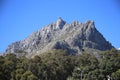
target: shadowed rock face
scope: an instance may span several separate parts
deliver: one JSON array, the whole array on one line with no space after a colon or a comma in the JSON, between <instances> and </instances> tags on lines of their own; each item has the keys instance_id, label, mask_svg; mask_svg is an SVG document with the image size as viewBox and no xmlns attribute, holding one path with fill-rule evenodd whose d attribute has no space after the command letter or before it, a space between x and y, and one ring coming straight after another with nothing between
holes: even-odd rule
<instances>
[{"instance_id":1,"label":"shadowed rock face","mask_svg":"<svg viewBox=\"0 0 120 80\"><path fill-rule=\"evenodd\" d=\"M67 51L72 54L76 54L81 52L82 50L87 48L91 48L99 50L108 50L114 47L107 41L105 39L102 35L95 27L95 25L93 21L90 21L90 20L84 23L81 23L77 21L72 22L74 23L69 24L65 22L65 21L61 19L63 18L59 18L59 19L51 24L48 25L37 31L33 33L25 39L21 41L18 41L9 45L7 49L6 48L6 53L17 53L18 51L22 51L28 54L25 55L28 56L39 54L48 50L55 49L62 49Z\"/></svg>"}]
</instances>

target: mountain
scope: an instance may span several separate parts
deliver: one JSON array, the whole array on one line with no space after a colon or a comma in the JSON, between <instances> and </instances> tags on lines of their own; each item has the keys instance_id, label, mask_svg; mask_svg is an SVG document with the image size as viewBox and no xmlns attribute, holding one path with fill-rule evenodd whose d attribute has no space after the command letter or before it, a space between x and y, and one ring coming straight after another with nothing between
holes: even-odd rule
<instances>
[{"instance_id":1,"label":"mountain","mask_svg":"<svg viewBox=\"0 0 120 80\"><path fill-rule=\"evenodd\" d=\"M93 49L102 51L107 50L111 50L109 49L114 48L103 36L95 27L94 21L89 20L83 23L81 23L77 21L75 21L70 24L66 23L67 22L62 19L63 18L59 18L58 20L48 25L37 31L33 33L29 36L23 40L15 42L8 46L7 50L6 48L6 53L14 53L20 56L22 55L31 56L37 55L47 51L50 50L59 49L66 50L68 53L73 54L77 54L88 49ZM18 54L19 53L21 54Z\"/></svg>"}]
</instances>

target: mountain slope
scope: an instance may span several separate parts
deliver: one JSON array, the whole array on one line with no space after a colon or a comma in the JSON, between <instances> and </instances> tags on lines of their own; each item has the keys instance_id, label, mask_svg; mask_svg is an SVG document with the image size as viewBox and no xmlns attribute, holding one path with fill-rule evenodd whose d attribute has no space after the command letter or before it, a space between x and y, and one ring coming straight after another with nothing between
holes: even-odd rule
<instances>
[{"instance_id":1,"label":"mountain slope","mask_svg":"<svg viewBox=\"0 0 120 80\"><path fill-rule=\"evenodd\" d=\"M74 54L80 53L80 52L89 48L100 50L108 50L114 47L107 41L105 39L101 33L95 28L95 25L93 21L90 21L90 20L84 23L81 23L77 21L72 22L74 23L69 24L65 22L65 21L60 18L58 20L48 25L37 31L33 33L25 39L21 41L18 41L9 45L7 49L6 48L6 53L18 53L22 51L22 53L26 53L26 56L29 56L39 54L46 51L53 49L60 49L67 50L69 53ZM22 55L24 54L19 54Z\"/></svg>"}]
</instances>

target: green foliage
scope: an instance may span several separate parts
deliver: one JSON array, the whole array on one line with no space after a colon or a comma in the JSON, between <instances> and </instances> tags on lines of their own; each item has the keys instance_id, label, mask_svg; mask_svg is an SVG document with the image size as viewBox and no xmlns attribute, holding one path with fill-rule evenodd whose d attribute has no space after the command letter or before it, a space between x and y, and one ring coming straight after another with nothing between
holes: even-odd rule
<instances>
[{"instance_id":1,"label":"green foliage","mask_svg":"<svg viewBox=\"0 0 120 80\"><path fill-rule=\"evenodd\" d=\"M112 73L112 79L115 80L120 80L120 69L116 70L118 71Z\"/></svg>"},{"instance_id":2,"label":"green foliage","mask_svg":"<svg viewBox=\"0 0 120 80\"><path fill-rule=\"evenodd\" d=\"M21 80L38 80L38 79L31 71L27 71L22 75Z\"/></svg>"},{"instance_id":3,"label":"green foliage","mask_svg":"<svg viewBox=\"0 0 120 80\"><path fill-rule=\"evenodd\" d=\"M24 53L24 51L20 50L15 51L18 53Z\"/></svg>"},{"instance_id":4,"label":"green foliage","mask_svg":"<svg viewBox=\"0 0 120 80\"><path fill-rule=\"evenodd\" d=\"M14 54L8 54L4 56L0 56L0 80L82 80L107 80L108 78L108 77L112 79L110 80L120 80L120 51L118 51L114 49L113 49L109 51L105 51L101 53L96 57L93 53L89 54L88 53L84 53L77 55L67 55L69 54L65 51L61 50L57 50L49 51L33 58L29 59L23 56L21 57L16 57L16 55Z\"/></svg>"}]
</instances>

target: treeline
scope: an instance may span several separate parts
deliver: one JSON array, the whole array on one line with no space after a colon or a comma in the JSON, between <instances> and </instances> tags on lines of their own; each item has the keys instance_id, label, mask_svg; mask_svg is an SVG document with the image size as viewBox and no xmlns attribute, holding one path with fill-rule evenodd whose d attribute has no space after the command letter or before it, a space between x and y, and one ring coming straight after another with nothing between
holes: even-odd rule
<instances>
[{"instance_id":1,"label":"treeline","mask_svg":"<svg viewBox=\"0 0 120 80\"><path fill-rule=\"evenodd\" d=\"M118 51L114 49L113 49L109 51L100 52L102 53L95 55L93 53L89 54L88 53L84 53L77 55L69 55L64 51L61 50L51 51L44 53L39 56L35 56L34 58L29 59L23 56L21 57L16 57L16 55L14 54L8 54L4 56L0 56L0 80L82 80L106 80L109 78L112 80L120 80L120 51Z\"/></svg>"}]
</instances>

